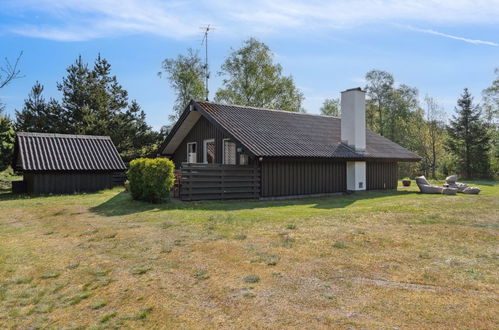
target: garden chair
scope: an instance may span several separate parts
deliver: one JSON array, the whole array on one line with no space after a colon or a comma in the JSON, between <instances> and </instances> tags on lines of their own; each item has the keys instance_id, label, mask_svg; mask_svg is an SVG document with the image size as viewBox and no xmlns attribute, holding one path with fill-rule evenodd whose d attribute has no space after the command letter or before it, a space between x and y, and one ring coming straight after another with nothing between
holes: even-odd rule
<instances>
[{"instance_id":1,"label":"garden chair","mask_svg":"<svg viewBox=\"0 0 499 330\"><path fill-rule=\"evenodd\" d=\"M467 184L463 183L457 182L457 175L451 175L446 178L446 182L445 187L457 189L457 192L467 194L479 194L481 190L477 187L469 187Z\"/></svg>"},{"instance_id":2,"label":"garden chair","mask_svg":"<svg viewBox=\"0 0 499 330\"><path fill-rule=\"evenodd\" d=\"M430 194L441 194L444 188L439 186L431 185L424 176L420 176L415 178L417 186L419 187L421 193Z\"/></svg>"}]
</instances>

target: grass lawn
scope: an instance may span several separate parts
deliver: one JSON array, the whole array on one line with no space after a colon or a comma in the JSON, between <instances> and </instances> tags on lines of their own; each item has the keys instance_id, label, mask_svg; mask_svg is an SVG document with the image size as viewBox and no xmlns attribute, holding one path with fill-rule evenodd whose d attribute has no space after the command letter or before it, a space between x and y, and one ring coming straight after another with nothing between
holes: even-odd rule
<instances>
[{"instance_id":1,"label":"grass lawn","mask_svg":"<svg viewBox=\"0 0 499 330\"><path fill-rule=\"evenodd\" d=\"M158 206L134 201L119 189L84 195L36 197L30 198L0 193L0 328L107 328L118 327L141 328L353 328L497 328L499 299L499 184L491 182L475 182L482 190L481 195L420 195L413 186L390 192L370 192L351 195L288 201L172 202Z\"/></svg>"}]
</instances>

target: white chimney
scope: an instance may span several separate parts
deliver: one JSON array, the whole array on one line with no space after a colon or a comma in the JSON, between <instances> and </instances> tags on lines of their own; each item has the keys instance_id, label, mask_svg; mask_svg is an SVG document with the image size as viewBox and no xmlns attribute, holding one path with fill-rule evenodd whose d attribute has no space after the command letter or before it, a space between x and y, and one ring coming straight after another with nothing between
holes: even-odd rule
<instances>
[{"instance_id":1,"label":"white chimney","mask_svg":"<svg viewBox=\"0 0 499 330\"><path fill-rule=\"evenodd\" d=\"M366 146L366 133L365 110L365 92L358 88L354 88L341 92L341 141L353 149L358 153L364 153ZM366 190L366 161L349 161L347 164L347 190L352 191L357 191Z\"/></svg>"},{"instance_id":2,"label":"white chimney","mask_svg":"<svg viewBox=\"0 0 499 330\"><path fill-rule=\"evenodd\" d=\"M366 141L365 103L365 92L360 89L362 88L353 88L342 92L341 95L341 138L342 142L353 148L356 151L361 152L365 151Z\"/></svg>"}]
</instances>

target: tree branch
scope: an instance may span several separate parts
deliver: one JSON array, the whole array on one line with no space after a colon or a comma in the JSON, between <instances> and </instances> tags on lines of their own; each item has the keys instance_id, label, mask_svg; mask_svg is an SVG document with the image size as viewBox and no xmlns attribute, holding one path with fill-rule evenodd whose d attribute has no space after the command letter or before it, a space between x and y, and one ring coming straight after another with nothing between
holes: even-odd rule
<instances>
[{"instance_id":1,"label":"tree branch","mask_svg":"<svg viewBox=\"0 0 499 330\"><path fill-rule=\"evenodd\" d=\"M23 76L18 68L19 62L23 54L22 50L13 65L11 62L7 59L9 58L5 58L5 65L1 67L0 68L0 89L6 86L12 81L16 79L22 78L25 77Z\"/></svg>"}]
</instances>

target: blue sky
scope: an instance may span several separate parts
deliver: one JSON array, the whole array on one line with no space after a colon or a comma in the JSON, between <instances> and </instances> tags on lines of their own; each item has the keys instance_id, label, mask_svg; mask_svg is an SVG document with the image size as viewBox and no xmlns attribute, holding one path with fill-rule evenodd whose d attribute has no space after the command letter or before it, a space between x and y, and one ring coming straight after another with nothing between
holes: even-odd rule
<instances>
[{"instance_id":1,"label":"blue sky","mask_svg":"<svg viewBox=\"0 0 499 330\"><path fill-rule=\"evenodd\" d=\"M262 1L228 1L88 0L84 1L68 0L0 0L0 56L13 59L23 50L20 68L25 77L0 90L0 98L6 105L7 113L13 116L15 109L20 109L34 82L38 79L45 87L45 97L61 98L55 85L65 74L65 69L81 54L87 62L92 62L99 52L111 62L113 71L132 99L136 99L146 112L149 123L156 129L166 123L175 98L166 80L157 76L163 59L174 57L188 48L201 49L202 32L199 27L208 24L216 26L210 37L211 96L220 87L221 79L216 73L225 57L245 39L255 37L269 45L286 74L291 74L305 96L304 108L311 113L317 113L324 99L328 97L338 97L341 90L364 85L363 78L366 72L372 69L386 70L394 75L397 82L417 87L421 98L428 94L436 98L447 113L452 113L455 102L464 88L468 87L478 102L482 90L490 85L494 77L494 68L499 67L499 1L430 0L412 1L313 1L284 0Z\"/></svg>"}]
</instances>

